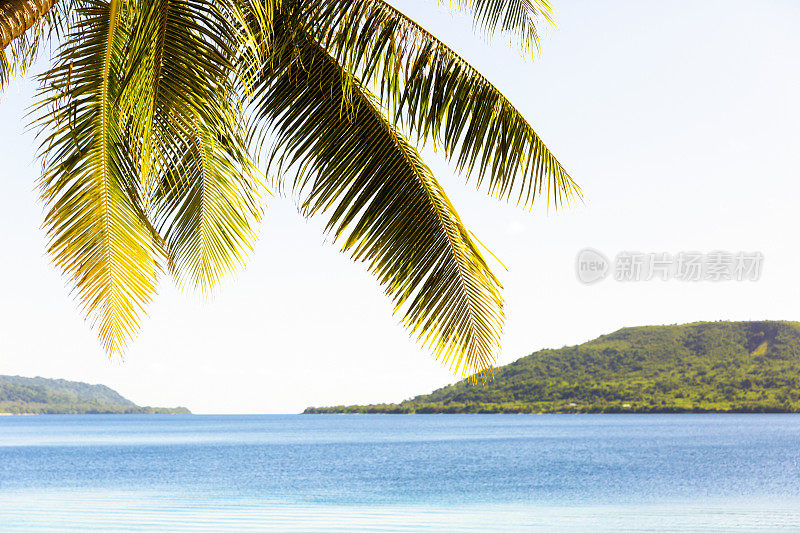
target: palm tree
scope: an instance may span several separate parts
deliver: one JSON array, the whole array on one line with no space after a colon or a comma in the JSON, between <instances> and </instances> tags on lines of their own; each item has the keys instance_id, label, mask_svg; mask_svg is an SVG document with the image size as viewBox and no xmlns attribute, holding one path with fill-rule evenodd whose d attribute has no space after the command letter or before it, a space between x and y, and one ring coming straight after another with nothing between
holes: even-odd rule
<instances>
[{"instance_id":1,"label":"palm tree","mask_svg":"<svg viewBox=\"0 0 800 533\"><path fill-rule=\"evenodd\" d=\"M158 276L167 270L180 286L207 292L242 265L253 246L262 212L261 196L275 190L295 193L305 216L326 216L326 227L341 247L376 276L414 337L456 372L471 374L489 369L499 349L504 316L499 282L488 266L481 243L466 229L444 191L417 152L427 142L453 162L455 169L489 194L529 207L539 195L558 208L581 192L521 114L484 76L421 26L383 0L62 0L51 9L54 0L0 0L0 85L29 66L47 38L60 40L49 69L40 76L41 89L34 107L44 168L41 185L50 255L69 280L88 320L94 325L107 352L119 353L135 334L144 309L156 293ZM527 57L538 51L537 23L553 21L547 0L457 0L456 7L472 12L478 32L508 36ZM257 170L262 159L268 180Z\"/></svg>"}]
</instances>

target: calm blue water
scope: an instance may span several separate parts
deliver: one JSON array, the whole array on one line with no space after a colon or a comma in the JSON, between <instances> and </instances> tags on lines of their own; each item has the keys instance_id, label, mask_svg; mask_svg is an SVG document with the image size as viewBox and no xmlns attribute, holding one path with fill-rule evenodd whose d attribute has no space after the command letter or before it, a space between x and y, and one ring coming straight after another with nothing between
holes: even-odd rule
<instances>
[{"instance_id":1,"label":"calm blue water","mask_svg":"<svg viewBox=\"0 0 800 533\"><path fill-rule=\"evenodd\" d=\"M308 416L94 416L0 417L0 531L47 530L259 531L378 531L677 530L800 530L800 415L528 415Z\"/></svg>"}]
</instances>

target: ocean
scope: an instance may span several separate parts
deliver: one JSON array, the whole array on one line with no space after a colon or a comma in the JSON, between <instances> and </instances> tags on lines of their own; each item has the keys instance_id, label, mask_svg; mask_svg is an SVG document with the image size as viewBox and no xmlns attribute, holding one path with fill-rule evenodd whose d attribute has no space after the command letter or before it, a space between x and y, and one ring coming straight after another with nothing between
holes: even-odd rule
<instances>
[{"instance_id":1,"label":"ocean","mask_svg":"<svg viewBox=\"0 0 800 533\"><path fill-rule=\"evenodd\" d=\"M677 415L262 415L253 416L143 415L69 415L0 417L0 531L516 531L707 531L800 530L800 415Z\"/></svg>"}]
</instances>

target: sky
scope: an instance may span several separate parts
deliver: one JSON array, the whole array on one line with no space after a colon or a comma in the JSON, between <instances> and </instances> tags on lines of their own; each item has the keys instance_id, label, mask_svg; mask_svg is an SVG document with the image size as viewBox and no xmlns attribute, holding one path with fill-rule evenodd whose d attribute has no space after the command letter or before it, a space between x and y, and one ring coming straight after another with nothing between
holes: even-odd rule
<instances>
[{"instance_id":1,"label":"sky","mask_svg":"<svg viewBox=\"0 0 800 533\"><path fill-rule=\"evenodd\" d=\"M564 211L546 213L543 205L529 212L489 197L459 177L448 163L427 148L423 153L467 225L508 267L501 271L507 314L500 365L537 350L577 344L627 326L684 323L703 320L800 320L797 229L800 188L800 45L800 3L794 1L554 0L558 28L546 31L540 58L527 63L501 39L491 42L473 34L470 19L430 0L406 0L393 2L449 44L488 77L519 108L585 191L584 201ZM322 232L321 221L302 219L292 198L269 198L259 242L245 269L205 300L164 280L138 336L123 358L108 359L44 251L43 210L35 186L41 167L36 158L36 139L27 126L26 109L34 100L35 82L31 78L8 87L0 106L0 374L60 378L106 384L140 405L185 406L197 413L297 413L310 406L400 401L456 381L450 371L412 340L392 312L391 303L362 265L350 262ZM588 286L576 276L576 257L583 248L597 249L612 260L618 253L759 252L764 256L758 281L616 281L613 276Z\"/></svg>"}]
</instances>

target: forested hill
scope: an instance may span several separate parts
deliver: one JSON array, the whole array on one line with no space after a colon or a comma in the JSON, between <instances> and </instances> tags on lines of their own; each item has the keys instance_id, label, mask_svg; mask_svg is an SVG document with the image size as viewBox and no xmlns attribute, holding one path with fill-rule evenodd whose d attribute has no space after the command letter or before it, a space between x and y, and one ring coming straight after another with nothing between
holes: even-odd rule
<instances>
[{"instance_id":1,"label":"forested hill","mask_svg":"<svg viewBox=\"0 0 800 533\"><path fill-rule=\"evenodd\" d=\"M472 385L464 381L397 404L308 408L305 413L417 413L512 412L800 412L800 322L706 322L683 325L626 328L578 346L542 350L495 370L494 379L484 385Z\"/></svg>"},{"instance_id":2,"label":"forested hill","mask_svg":"<svg viewBox=\"0 0 800 533\"><path fill-rule=\"evenodd\" d=\"M115 391L103 385L95 385L58 379L30 378L15 376L0 376L0 413L25 414L102 414L189 413L187 408L164 408L140 407L123 397Z\"/></svg>"}]
</instances>

